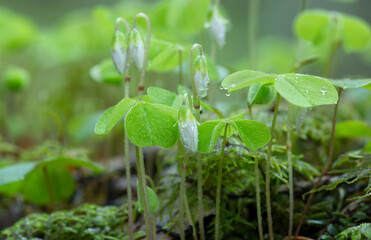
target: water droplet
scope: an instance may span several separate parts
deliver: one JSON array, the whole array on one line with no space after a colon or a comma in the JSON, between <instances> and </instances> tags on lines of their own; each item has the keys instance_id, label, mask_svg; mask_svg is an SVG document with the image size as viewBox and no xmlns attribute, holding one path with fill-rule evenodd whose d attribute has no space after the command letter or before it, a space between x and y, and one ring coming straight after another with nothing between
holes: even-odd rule
<instances>
[{"instance_id":1,"label":"water droplet","mask_svg":"<svg viewBox=\"0 0 371 240\"><path fill-rule=\"evenodd\" d=\"M219 88L220 90L224 90L223 86L221 84Z\"/></svg>"},{"instance_id":2,"label":"water droplet","mask_svg":"<svg viewBox=\"0 0 371 240\"><path fill-rule=\"evenodd\" d=\"M335 101L334 104L337 104L337 101Z\"/></svg>"},{"instance_id":3,"label":"water droplet","mask_svg":"<svg viewBox=\"0 0 371 240\"><path fill-rule=\"evenodd\" d=\"M227 91L229 89L227 88L222 89Z\"/></svg>"},{"instance_id":4,"label":"water droplet","mask_svg":"<svg viewBox=\"0 0 371 240\"><path fill-rule=\"evenodd\" d=\"M236 84L232 84L231 87L231 88L235 88L236 86Z\"/></svg>"},{"instance_id":5,"label":"water droplet","mask_svg":"<svg viewBox=\"0 0 371 240\"><path fill-rule=\"evenodd\" d=\"M298 83L298 76L295 76L295 83Z\"/></svg>"},{"instance_id":6,"label":"water droplet","mask_svg":"<svg viewBox=\"0 0 371 240\"><path fill-rule=\"evenodd\" d=\"M323 86L323 88L322 86L320 90L323 96L324 95L325 95L327 91L327 88Z\"/></svg>"},{"instance_id":7,"label":"water droplet","mask_svg":"<svg viewBox=\"0 0 371 240\"><path fill-rule=\"evenodd\" d=\"M308 93L309 93L309 89L305 89L305 92Z\"/></svg>"},{"instance_id":8,"label":"water droplet","mask_svg":"<svg viewBox=\"0 0 371 240\"><path fill-rule=\"evenodd\" d=\"M227 97L231 95L230 93L226 93L226 95Z\"/></svg>"}]
</instances>

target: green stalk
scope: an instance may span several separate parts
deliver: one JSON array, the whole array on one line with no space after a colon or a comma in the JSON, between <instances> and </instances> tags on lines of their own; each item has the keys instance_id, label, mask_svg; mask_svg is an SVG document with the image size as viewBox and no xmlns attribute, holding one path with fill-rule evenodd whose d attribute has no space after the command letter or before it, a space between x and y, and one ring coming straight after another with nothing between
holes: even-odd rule
<instances>
[{"instance_id":1,"label":"green stalk","mask_svg":"<svg viewBox=\"0 0 371 240\"><path fill-rule=\"evenodd\" d=\"M279 93L277 93L277 97L275 105L274 115L272 121L270 132L271 136L268 147L268 152L266 160L266 196L267 214L268 222L269 238L270 240L274 240L273 223L271 206L270 191L270 184L271 158L272 152L273 138L277 115L280 99L281 97Z\"/></svg>"},{"instance_id":2,"label":"green stalk","mask_svg":"<svg viewBox=\"0 0 371 240\"><path fill-rule=\"evenodd\" d=\"M185 201L184 197L185 187L185 179L186 175L185 166L185 162L187 162L189 158L189 154L185 154L183 159L181 156L180 161L180 178L181 176L180 183L180 193L179 212L179 218L180 236L181 240L185 240L184 218L184 213Z\"/></svg>"},{"instance_id":3,"label":"green stalk","mask_svg":"<svg viewBox=\"0 0 371 240\"><path fill-rule=\"evenodd\" d=\"M336 124L336 118L341 95L342 91L341 87L338 91L339 98L337 103L336 103L334 107L334 111L332 121L331 139L330 140L329 151L327 161L325 167L318 178L312 189L313 190L317 189L320 184L322 179L327 173L330 169L332 164L333 159L334 147L335 138ZM312 192L308 198L297 227L296 230L294 238L295 239L297 238L299 234L306 215L313 197L314 197L314 192Z\"/></svg>"},{"instance_id":4,"label":"green stalk","mask_svg":"<svg viewBox=\"0 0 371 240\"><path fill-rule=\"evenodd\" d=\"M217 185L216 206L215 228L215 240L219 240L220 219L220 210L221 194L222 174L223 166L224 162L225 148L227 137L228 123L225 124L225 129L223 139L222 147L221 152L221 156L218 165Z\"/></svg>"},{"instance_id":5,"label":"green stalk","mask_svg":"<svg viewBox=\"0 0 371 240\"><path fill-rule=\"evenodd\" d=\"M144 164L143 155L143 151L141 147L136 146L136 155L137 159L136 160L138 175L138 180L140 193L141 197L145 220L146 230L146 236L147 236L149 240L155 240L154 236L153 235L152 226L150 216L147 188L145 176Z\"/></svg>"},{"instance_id":6,"label":"green stalk","mask_svg":"<svg viewBox=\"0 0 371 240\"><path fill-rule=\"evenodd\" d=\"M182 67L183 63L182 56L183 51L180 47L178 50L179 62L179 80L178 84L181 85L183 85L183 71Z\"/></svg>"},{"instance_id":7,"label":"green stalk","mask_svg":"<svg viewBox=\"0 0 371 240\"><path fill-rule=\"evenodd\" d=\"M202 178L202 160L201 155L200 153L196 153L197 169L197 185L198 207L198 216L200 235L201 240L205 240L205 234L203 217L204 213L203 205ZM196 111L196 119L199 123L200 121L200 100L196 89L196 85L194 77L193 64L193 54L196 48L199 50L199 51L201 55L203 51L201 45L196 43L192 47L190 51L190 75L191 73L193 95L194 107Z\"/></svg>"},{"instance_id":8,"label":"green stalk","mask_svg":"<svg viewBox=\"0 0 371 240\"><path fill-rule=\"evenodd\" d=\"M258 226L259 238L260 240L264 240L263 231L262 219L261 210L261 206L260 189L259 170L259 164L258 159L259 158L255 157L254 162L255 183L256 197L257 212Z\"/></svg>"},{"instance_id":9,"label":"green stalk","mask_svg":"<svg viewBox=\"0 0 371 240\"><path fill-rule=\"evenodd\" d=\"M192 227L193 236L194 240L198 240L198 239L195 226L194 223L193 218L192 216L189 208L187 194L185 190L184 193L184 199L186 215L188 219L189 223Z\"/></svg>"},{"instance_id":10,"label":"green stalk","mask_svg":"<svg viewBox=\"0 0 371 240\"><path fill-rule=\"evenodd\" d=\"M293 178L293 171L292 154L292 150L291 131L291 127L289 122L288 121L287 138L286 146L287 150L288 167L289 179L289 222L288 239L292 239L293 223L294 203Z\"/></svg>"},{"instance_id":11,"label":"green stalk","mask_svg":"<svg viewBox=\"0 0 371 240\"><path fill-rule=\"evenodd\" d=\"M131 176L130 155L129 140L127 135L125 131L124 134L124 143L125 159L125 163L126 179L127 185L128 207L128 226L129 240L134 240L133 209L132 191L131 184ZM130 81L131 79L129 75L130 63L129 44L127 44L126 51L126 65L125 67L123 76L124 80L124 97L128 99L129 95ZM116 29L118 29L118 26L119 22L123 22L125 25L127 34L129 37L130 28L129 24L126 19L122 18L118 18L116 21Z\"/></svg>"},{"instance_id":12,"label":"green stalk","mask_svg":"<svg viewBox=\"0 0 371 240\"><path fill-rule=\"evenodd\" d=\"M143 148L136 146L137 157L138 179L140 182L140 188L144 191L141 191L142 199L142 204L144 207L144 211L146 226L147 235L150 240L154 240L156 236L156 230L152 223L153 220L150 213L146 181L145 174L145 169L143 155ZM147 30L146 45L144 58L143 67L140 73L140 78L138 86L138 94L139 100L142 100L142 97L144 89L144 85L147 63L148 65L148 58L149 50L151 35L151 26L149 17L143 13L139 13L134 17L133 24L133 28L136 27L136 22L139 18L143 18L146 22Z\"/></svg>"}]
</instances>

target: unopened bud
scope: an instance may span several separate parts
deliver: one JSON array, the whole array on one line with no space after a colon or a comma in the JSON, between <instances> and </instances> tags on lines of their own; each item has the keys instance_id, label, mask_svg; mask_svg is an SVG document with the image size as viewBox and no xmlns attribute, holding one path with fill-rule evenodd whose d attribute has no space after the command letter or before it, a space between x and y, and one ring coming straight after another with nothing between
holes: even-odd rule
<instances>
[{"instance_id":1,"label":"unopened bud","mask_svg":"<svg viewBox=\"0 0 371 240\"><path fill-rule=\"evenodd\" d=\"M180 138L186 152L189 153L194 153L197 151L198 147L198 135L197 122L194 117L190 109L184 105L180 108L179 113L179 126Z\"/></svg>"},{"instance_id":2,"label":"unopened bud","mask_svg":"<svg viewBox=\"0 0 371 240\"><path fill-rule=\"evenodd\" d=\"M206 57L202 54L199 54L194 61L194 76L196 89L199 97L206 97L207 95L208 86L209 82L208 69Z\"/></svg>"},{"instance_id":3,"label":"unopened bud","mask_svg":"<svg viewBox=\"0 0 371 240\"><path fill-rule=\"evenodd\" d=\"M135 66L139 69L143 68L145 51L144 41L142 36L138 30L138 29L134 27L130 32L130 38L129 36L130 41L129 45L130 55L133 61Z\"/></svg>"},{"instance_id":4,"label":"unopened bud","mask_svg":"<svg viewBox=\"0 0 371 240\"><path fill-rule=\"evenodd\" d=\"M124 34L118 30L115 30L112 40L111 53L112 59L115 67L120 74L124 74L125 69L126 65L126 58L127 54L126 49L126 43Z\"/></svg>"},{"instance_id":5,"label":"unopened bud","mask_svg":"<svg viewBox=\"0 0 371 240\"><path fill-rule=\"evenodd\" d=\"M226 39L226 26L228 22L225 18L221 15L217 6L213 6L210 10L209 14L208 15L208 21L205 26L205 27L209 28L210 32L210 33L218 45L219 47L223 47L225 45Z\"/></svg>"}]
</instances>

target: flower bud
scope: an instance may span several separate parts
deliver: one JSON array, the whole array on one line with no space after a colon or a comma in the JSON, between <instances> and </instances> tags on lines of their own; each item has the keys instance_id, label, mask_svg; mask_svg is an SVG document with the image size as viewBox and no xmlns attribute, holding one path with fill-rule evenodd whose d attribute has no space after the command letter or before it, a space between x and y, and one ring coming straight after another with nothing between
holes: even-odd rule
<instances>
[{"instance_id":1,"label":"flower bud","mask_svg":"<svg viewBox=\"0 0 371 240\"><path fill-rule=\"evenodd\" d=\"M208 16L208 21L204 27L209 28L211 36L212 36L220 48L224 46L226 41L225 37L226 33L226 26L228 22L225 18L221 15L217 6L213 6L210 10Z\"/></svg>"},{"instance_id":2,"label":"flower bud","mask_svg":"<svg viewBox=\"0 0 371 240\"><path fill-rule=\"evenodd\" d=\"M114 34L113 34L111 50L111 54L114 65L116 69L120 74L124 74L125 69L126 65L126 54L127 56L126 47L126 43L124 34L118 30L115 30Z\"/></svg>"},{"instance_id":3,"label":"flower bud","mask_svg":"<svg viewBox=\"0 0 371 240\"><path fill-rule=\"evenodd\" d=\"M143 68L145 51L144 41L142 36L138 30L138 29L134 27L130 32L129 45L130 55L133 61L135 66L139 69Z\"/></svg>"},{"instance_id":4,"label":"flower bud","mask_svg":"<svg viewBox=\"0 0 371 240\"><path fill-rule=\"evenodd\" d=\"M179 126L180 138L186 152L187 153L194 153L197 151L198 147L198 135L197 122L194 117L190 109L184 105L180 107L179 114Z\"/></svg>"},{"instance_id":5,"label":"flower bud","mask_svg":"<svg viewBox=\"0 0 371 240\"><path fill-rule=\"evenodd\" d=\"M210 79L209 81L208 73L208 69L206 57L202 54L199 54L194 61L194 75L196 90L200 98L208 96L207 95L208 86Z\"/></svg>"}]
</instances>

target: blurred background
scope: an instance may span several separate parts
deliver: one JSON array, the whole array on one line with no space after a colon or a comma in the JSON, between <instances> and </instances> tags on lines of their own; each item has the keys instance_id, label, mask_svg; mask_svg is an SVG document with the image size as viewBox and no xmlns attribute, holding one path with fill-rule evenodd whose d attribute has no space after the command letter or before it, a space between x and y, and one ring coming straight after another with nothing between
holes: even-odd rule
<instances>
[{"instance_id":1,"label":"blurred background","mask_svg":"<svg viewBox=\"0 0 371 240\"><path fill-rule=\"evenodd\" d=\"M114 157L123 154L123 127L120 123L110 135L98 136L94 134L95 123L103 111L123 98L123 83L111 60L111 42L116 18L124 17L131 21L139 11L149 15L152 26L152 37L146 86L158 86L176 92L178 84L179 63L176 48L184 49L182 66L185 84L190 88L189 77L188 52L192 44L197 42L203 45L207 55L210 56L211 48L209 31L205 27L210 0L111 0L101 1L97 0L63 1L29 0L25 1L2 0L0 6L0 167L21 161L34 161L68 152L75 156L83 156L105 164ZM239 91L227 97L225 91L219 89L220 83L226 75L235 71L247 69L276 73L289 73L297 61L300 43L293 30L293 23L304 1L307 9L321 9L340 12L355 16L371 24L371 2L367 0L257 0L221 0L222 14L229 20L225 47L217 49L215 61L209 61L209 72L212 83L213 96L208 100L226 115L239 113L241 108L246 108L246 91ZM353 53L346 52L340 48L335 55L330 74L330 78L371 78L371 46L366 49ZM362 120L371 124L371 96L366 89L345 91L338 116L339 120ZM320 57L317 62L298 70L303 73L323 76L325 58ZM328 106L315 108L329 119L333 109ZM0 206L0 211L9 208L4 199ZM131 97L136 96L136 87L131 88ZM143 21L138 25L145 32ZM257 37L251 37L255 29ZM14 207L8 216L14 215ZM255 2L257 11L252 11ZM8 204L17 204L11 199ZM73 188L67 199L73 194Z\"/></svg>"}]
</instances>

